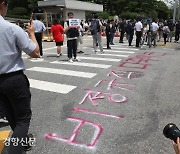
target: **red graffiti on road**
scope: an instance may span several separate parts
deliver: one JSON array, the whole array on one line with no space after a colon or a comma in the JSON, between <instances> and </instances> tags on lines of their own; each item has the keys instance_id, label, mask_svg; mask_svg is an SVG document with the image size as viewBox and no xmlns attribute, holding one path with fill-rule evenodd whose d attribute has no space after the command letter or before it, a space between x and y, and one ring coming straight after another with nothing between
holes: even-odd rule
<instances>
[{"instance_id":1,"label":"red graffiti on road","mask_svg":"<svg viewBox=\"0 0 180 154\"><path fill-rule=\"evenodd\" d=\"M125 90L132 90L134 89L130 87L134 86L136 85L133 85L125 83L117 82L117 79L112 79L114 80L109 81L111 80L101 80L94 86L97 87L104 82L109 83L108 86L107 90L114 89L112 88L117 88Z\"/></svg>"},{"instance_id":2,"label":"red graffiti on road","mask_svg":"<svg viewBox=\"0 0 180 154\"><path fill-rule=\"evenodd\" d=\"M123 103L127 102L127 97L124 96L120 94L115 94L109 93L98 91L86 89L85 90L87 93L83 99L79 104L83 104L87 101L88 97L89 99L94 106L95 106L99 105L95 102L98 100L105 99L105 96L103 95L108 95L108 98L110 102L115 103ZM119 99L116 99L116 97L119 97Z\"/></svg>"},{"instance_id":3,"label":"red graffiti on road","mask_svg":"<svg viewBox=\"0 0 180 154\"><path fill-rule=\"evenodd\" d=\"M118 119L123 118L125 117L121 115L115 116L117 115L112 115L108 113L98 112L92 110L79 108L73 108L72 110L77 112L81 112L89 114L99 115L108 117L113 118L117 118Z\"/></svg>"},{"instance_id":4,"label":"red graffiti on road","mask_svg":"<svg viewBox=\"0 0 180 154\"><path fill-rule=\"evenodd\" d=\"M159 54L155 52L143 52L145 53L141 53L141 55L147 55L151 57L159 57L167 55L165 54L167 53Z\"/></svg>"},{"instance_id":5,"label":"red graffiti on road","mask_svg":"<svg viewBox=\"0 0 180 154\"><path fill-rule=\"evenodd\" d=\"M127 71L115 70L111 70L109 74L106 76L110 76L114 75L115 77L122 78L126 78L130 79L144 76L144 73L136 71Z\"/></svg>"},{"instance_id":6,"label":"red graffiti on road","mask_svg":"<svg viewBox=\"0 0 180 154\"><path fill-rule=\"evenodd\" d=\"M120 63L119 65L120 67L133 68L141 69L145 69L149 66L153 64L149 64L149 61L159 61L157 60L152 59L152 58L164 56L166 54L158 55L157 53L151 52L145 52L140 54L139 54L134 57L126 59L125 61Z\"/></svg>"},{"instance_id":7,"label":"red graffiti on road","mask_svg":"<svg viewBox=\"0 0 180 154\"><path fill-rule=\"evenodd\" d=\"M79 122L78 126L76 127L72 133L69 138L63 138L60 136L56 134L50 133L49 133L45 135L45 139L51 139L63 141L73 145L81 146L85 147L90 148L95 146L101 134L102 134L103 128L102 126L93 122L79 118L73 117L69 117L68 120L76 122ZM84 125L86 124L96 128L94 135L94 137L92 137L92 139L91 143L87 144L83 144L77 141L76 140L78 133L83 126Z\"/></svg>"}]
</instances>

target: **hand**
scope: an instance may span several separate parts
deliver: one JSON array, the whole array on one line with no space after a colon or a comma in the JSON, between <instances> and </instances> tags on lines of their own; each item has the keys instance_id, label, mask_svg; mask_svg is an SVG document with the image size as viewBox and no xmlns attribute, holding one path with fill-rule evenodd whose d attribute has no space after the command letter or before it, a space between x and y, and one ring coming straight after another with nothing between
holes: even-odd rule
<instances>
[{"instance_id":1,"label":"hand","mask_svg":"<svg viewBox=\"0 0 180 154\"><path fill-rule=\"evenodd\" d=\"M32 21L30 24L30 21L26 27L26 31L30 34L28 35L34 34L35 29L34 24Z\"/></svg>"},{"instance_id":2,"label":"hand","mask_svg":"<svg viewBox=\"0 0 180 154\"><path fill-rule=\"evenodd\" d=\"M174 150L175 150L176 154L180 154L180 138L178 137L176 142L178 143L173 142L175 141L172 142Z\"/></svg>"}]
</instances>

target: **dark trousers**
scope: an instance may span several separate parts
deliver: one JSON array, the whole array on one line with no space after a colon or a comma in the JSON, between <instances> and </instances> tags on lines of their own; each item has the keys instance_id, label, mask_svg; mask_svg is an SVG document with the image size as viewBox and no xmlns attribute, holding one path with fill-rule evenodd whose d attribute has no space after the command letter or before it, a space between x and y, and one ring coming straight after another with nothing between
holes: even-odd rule
<instances>
[{"instance_id":1,"label":"dark trousers","mask_svg":"<svg viewBox=\"0 0 180 154\"><path fill-rule=\"evenodd\" d=\"M10 126L13 131L12 138L19 139L19 140L24 139L24 141L27 137L30 122L31 116L31 110L30 106L31 94L29 88L29 82L27 78L23 73L22 71L18 71L18 72L6 74L7 75L0 75L0 103L3 107L5 111L6 116L9 122ZM18 142L18 146L14 146L11 142L9 149L9 153L7 154L20 154L24 151L24 147L19 143Z\"/></svg>"},{"instance_id":2,"label":"dark trousers","mask_svg":"<svg viewBox=\"0 0 180 154\"><path fill-rule=\"evenodd\" d=\"M129 41L129 45L130 47L133 39L133 34L129 34L128 43Z\"/></svg>"},{"instance_id":3,"label":"dark trousers","mask_svg":"<svg viewBox=\"0 0 180 154\"><path fill-rule=\"evenodd\" d=\"M0 103L0 118L1 118L5 117L4 109L2 105Z\"/></svg>"},{"instance_id":4,"label":"dark trousers","mask_svg":"<svg viewBox=\"0 0 180 154\"><path fill-rule=\"evenodd\" d=\"M42 33L35 33L35 35L37 42L39 46L40 54L40 56L43 56L42 45Z\"/></svg>"},{"instance_id":5,"label":"dark trousers","mask_svg":"<svg viewBox=\"0 0 180 154\"><path fill-rule=\"evenodd\" d=\"M111 33L110 36L110 44L113 44L113 40L114 40L115 33Z\"/></svg>"},{"instance_id":6,"label":"dark trousers","mask_svg":"<svg viewBox=\"0 0 180 154\"><path fill-rule=\"evenodd\" d=\"M139 47L142 34L142 32L141 31L137 31L136 34L136 47Z\"/></svg>"},{"instance_id":7,"label":"dark trousers","mask_svg":"<svg viewBox=\"0 0 180 154\"><path fill-rule=\"evenodd\" d=\"M68 54L68 58L71 59L73 54L74 58L76 58L77 54L77 40L75 39L71 40L68 40L67 43Z\"/></svg>"},{"instance_id":8,"label":"dark trousers","mask_svg":"<svg viewBox=\"0 0 180 154\"><path fill-rule=\"evenodd\" d=\"M179 41L179 39L180 31L175 31L175 41Z\"/></svg>"},{"instance_id":9,"label":"dark trousers","mask_svg":"<svg viewBox=\"0 0 180 154\"><path fill-rule=\"evenodd\" d=\"M123 42L124 34L126 32L122 31L120 33L120 38L119 42L122 43Z\"/></svg>"},{"instance_id":10,"label":"dark trousers","mask_svg":"<svg viewBox=\"0 0 180 154\"><path fill-rule=\"evenodd\" d=\"M110 45L110 39L111 35L109 34L106 35L107 43L107 48L110 48L109 43Z\"/></svg>"},{"instance_id":11,"label":"dark trousers","mask_svg":"<svg viewBox=\"0 0 180 154\"><path fill-rule=\"evenodd\" d=\"M168 34L163 33L164 43L165 45L167 41Z\"/></svg>"}]
</instances>

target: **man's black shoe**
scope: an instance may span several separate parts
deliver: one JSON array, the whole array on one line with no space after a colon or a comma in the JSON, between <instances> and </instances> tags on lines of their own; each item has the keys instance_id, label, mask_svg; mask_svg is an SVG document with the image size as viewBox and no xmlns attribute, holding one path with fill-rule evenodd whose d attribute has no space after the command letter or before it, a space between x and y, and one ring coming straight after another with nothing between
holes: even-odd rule
<instances>
[{"instance_id":1,"label":"man's black shoe","mask_svg":"<svg viewBox=\"0 0 180 154\"><path fill-rule=\"evenodd\" d=\"M32 148L32 144L34 144L34 141L32 139L34 138L32 134L28 134L27 136L28 138L28 142L26 146L23 148L25 148L24 151L30 151Z\"/></svg>"}]
</instances>

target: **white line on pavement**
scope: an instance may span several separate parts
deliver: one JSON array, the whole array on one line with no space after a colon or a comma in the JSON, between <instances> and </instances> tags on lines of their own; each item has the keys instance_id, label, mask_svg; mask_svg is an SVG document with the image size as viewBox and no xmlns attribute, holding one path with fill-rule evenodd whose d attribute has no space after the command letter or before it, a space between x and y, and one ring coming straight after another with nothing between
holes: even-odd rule
<instances>
[{"instance_id":1,"label":"white line on pavement","mask_svg":"<svg viewBox=\"0 0 180 154\"><path fill-rule=\"evenodd\" d=\"M68 93L77 87L78 86L73 86L69 85L61 84L50 82L37 80L31 79L29 79L30 83L30 87L33 88L41 90L49 91L59 93L66 94Z\"/></svg>"},{"instance_id":2,"label":"white line on pavement","mask_svg":"<svg viewBox=\"0 0 180 154\"><path fill-rule=\"evenodd\" d=\"M117 62L121 61L121 59L107 58L103 58L91 57L87 57L79 56L78 55L79 59L83 59L94 60L106 61L110 61Z\"/></svg>"},{"instance_id":3,"label":"white line on pavement","mask_svg":"<svg viewBox=\"0 0 180 154\"><path fill-rule=\"evenodd\" d=\"M114 47L116 48L112 47L112 51L113 49L117 50L115 49L120 50L136 50L136 51L140 49L130 48L123 48L119 47L121 48Z\"/></svg>"},{"instance_id":4,"label":"white line on pavement","mask_svg":"<svg viewBox=\"0 0 180 154\"><path fill-rule=\"evenodd\" d=\"M56 47L46 48L44 48L43 51L51 50L52 49L56 49L58 47L54 46Z\"/></svg>"},{"instance_id":5,"label":"white line on pavement","mask_svg":"<svg viewBox=\"0 0 180 154\"><path fill-rule=\"evenodd\" d=\"M108 54L104 53L106 54L102 54L100 55L106 56L110 56L123 57L128 57L130 55L124 55L112 54ZM98 53L98 55L99 55L99 54Z\"/></svg>"},{"instance_id":6,"label":"white line on pavement","mask_svg":"<svg viewBox=\"0 0 180 154\"><path fill-rule=\"evenodd\" d=\"M57 74L72 76L79 77L87 78L91 78L97 75L96 73L91 73L85 72L75 71L60 69L49 68L43 67L33 67L25 70L40 72L48 73Z\"/></svg>"},{"instance_id":7,"label":"white line on pavement","mask_svg":"<svg viewBox=\"0 0 180 154\"><path fill-rule=\"evenodd\" d=\"M57 61L53 61L55 62L51 62L49 63L56 64L70 65L83 66L97 68L101 68L105 69L111 67L111 65L98 64L90 63L75 62L73 63L67 62Z\"/></svg>"},{"instance_id":8,"label":"white line on pavement","mask_svg":"<svg viewBox=\"0 0 180 154\"><path fill-rule=\"evenodd\" d=\"M121 53L125 53L132 54L136 52L131 51L125 51L113 50L104 50L102 51L108 52Z\"/></svg>"}]
</instances>

